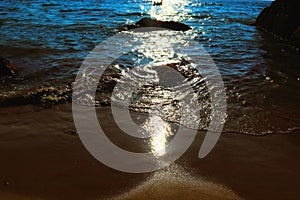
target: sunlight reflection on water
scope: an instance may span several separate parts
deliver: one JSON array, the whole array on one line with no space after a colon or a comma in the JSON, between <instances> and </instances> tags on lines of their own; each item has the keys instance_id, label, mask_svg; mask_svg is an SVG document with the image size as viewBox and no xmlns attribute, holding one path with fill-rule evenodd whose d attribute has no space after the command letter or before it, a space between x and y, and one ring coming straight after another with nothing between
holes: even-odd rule
<instances>
[{"instance_id":1,"label":"sunlight reflection on water","mask_svg":"<svg viewBox=\"0 0 300 200\"><path fill-rule=\"evenodd\" d=\"M184 19L188 12L190 12L190 10L185 7L190 4L189 3L187 0L160 0L162 1L162 5L158 6L154 5L156 1L157 0L153 0L152 6L150 11L149 12L150 16L159 20L179 21Z\"/></svg>"}]
</instances>

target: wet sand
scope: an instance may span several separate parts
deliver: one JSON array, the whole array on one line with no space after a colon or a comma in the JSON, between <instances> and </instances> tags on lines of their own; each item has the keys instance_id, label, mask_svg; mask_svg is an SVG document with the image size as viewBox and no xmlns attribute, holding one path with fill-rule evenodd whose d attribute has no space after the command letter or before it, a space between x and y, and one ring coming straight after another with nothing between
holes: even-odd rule
<instances>
[{"instance_id":1,"label":"wet sand","mask_svg":"<svg viewBox=\"0 0 300 200\"><path fill-rule=\"evenodd\" d=\"M224 133L211 153L205 158L200 160L197 156L205 132L199 132L193 144L185 154L170 168L155 173L141 174L130 174L116 171L103 165L92 157L81 143L74 126L70 104L55 106L48 109L40 109L35 106L28 106L4 108L0 109L0 154L1 159L0 170L0 199L111 199L121 195L120 199L142 199L151 194L155 195L153 199L161 197L165 199L184 199L188 193L188 199L217 199L218 194L229 199L237 199L237 195L245 199L298 199L300 195L300 136L299 131L286 135L277 134L259 137L229 133ZM117 138L118 128L111 124L111 118L108 107L98 108L101 113L99 120L109 128L111 136Z\"/></svg>"}]
</instances>

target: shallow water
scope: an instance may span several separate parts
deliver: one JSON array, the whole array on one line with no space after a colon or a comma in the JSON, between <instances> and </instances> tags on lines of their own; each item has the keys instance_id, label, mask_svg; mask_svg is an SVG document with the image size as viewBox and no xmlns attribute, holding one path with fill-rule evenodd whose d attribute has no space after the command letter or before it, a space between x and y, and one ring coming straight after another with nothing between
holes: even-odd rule
<instances>
[{"instance_id":1,"label":"shallow water","mask_svg":"<svg viewBox=\"0 0 300 200\"><path fill-rule=\"evenodd\" d=\"M169 42L174 46L187 38L196 42L208 52L216 64L223 78L227 97L227 117L224 131L256 135L261 135L273 133L290 133L299 128L300 124L299 102L300 98L298 93L300 76L298 67L300 58L297 51L249 25L255 21L256 17L262 9L271 3L267 1L196 1L182 0L172 1L159 8L152 6L150 1L125 0L111 1L106 0L98 1L82 1L78 2L68 1L40 1L0 1L0 49L1 55L7 57L15 64L18 71L15 79L2 79L0 97L2 106L8 105L7 100L14 99L12 105L24 103L23 97L43 87L54 87L42 98L30 98L25 102L34 104L46 98L66 96L66 102L70 98L71 94L69 89L74 80L81 63L91 50L99 43L121 31L122 26L133 23L144 17L152 16L162 20L171 20L183 22L191 26L194 30L183 33L174 33L170 30L166 35L176 34L177 40ZM147 52L147 47L143 46L123 56L114 63L119 66L112 66L111 74L127 74L129 68L140 68L150 63L166 65L182 61L187 56L183 55L176 56L170 52ZM137 94L136 101L131 102L131 109L140 112L144 112L157 103L163 104L169 113L165 120L181 123L176 113L176 94L167 92L165 88L156 87L148 85L147 92ZM190 127L206 131L208 124L210 111L208 94L200 75L205 72L189 73L192 69L186 68L182 72L187 74L187 83L192 84L198 95L201 116L203 120L198 127ZM106 104L109 99L114 82L109 78L101 83L97 99L101 105ZM128 77L132 82L137 81L144 74ZM117 44L107 45L113 51ZM136 38L146 37L135 34ZM117 77L112 80L117 82Z\"/></svg>"}]
</instances>

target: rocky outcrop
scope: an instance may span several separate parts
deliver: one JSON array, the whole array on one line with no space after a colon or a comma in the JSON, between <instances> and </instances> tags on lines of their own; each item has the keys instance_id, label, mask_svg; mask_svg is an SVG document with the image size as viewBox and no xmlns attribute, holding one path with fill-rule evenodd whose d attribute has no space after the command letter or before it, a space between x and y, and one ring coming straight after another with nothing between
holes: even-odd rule
<instances>
[{"instance_id":1,"label":"rocky outcrop","mask_svg":"<svg viewBox=\"0 0 300 200\"><path fill-rule=\"evenodd\" d=\"M6 58L0 57L0 76L15 76L15 70L16 72L14 65L8 60Z\"/></svg>"},{"instance_id":2,"label":"rocky outcrop","mask_svg":"<svg viewBox=\"0 0 300 200\"><path fill-rule=\"evenodd\" d=\"M299 35L300 35L299 31L300 25L300 11L299 13L300 5L300 0L276 0L268 7L263 10L258 17L255 24L257 27L267 32L268 32L281 39L289 41L294 47L300 48L299 42L300 40Z\"/></svg>"},{"instance_id":3,"label":"rocky outcrop","mask_svg":"<svg viewBox=\"0 0 300 200\"><path fill-rule=\"evenodd\" d=\"M185 24L179 22L169 21L162 21L150 18L143 18L137 22L133 25L129 25L125 27L126 30L135 29L133 28L151 27L155 27L164 28L176 31L186 31L191 29L191 27Z\"/></svg>"}]
</instances>

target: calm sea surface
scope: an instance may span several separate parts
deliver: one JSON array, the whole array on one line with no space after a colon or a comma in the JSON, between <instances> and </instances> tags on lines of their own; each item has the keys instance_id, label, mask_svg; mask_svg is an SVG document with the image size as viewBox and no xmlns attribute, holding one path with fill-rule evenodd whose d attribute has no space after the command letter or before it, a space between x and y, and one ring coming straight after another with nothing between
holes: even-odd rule
<instances>
[{"instance_id":1,"label":"calm sea surface","mask_svg":"<svg viewBox=\"0 0 300 200\"><path fill-rule=\"evenodd\" d=\"M120 32L124 25L132 24L144 17L153 17L163 20L181 21L194 29L185 33L175 33L171 31L163 34L171 36L175 34L180 35L178 39L169 43L175 45L185 38L193 39L210 54L221 73L225 86L227 98L227 119L224 131L229 132L260 135L275 133L289 133L300 128L299 92L300 76L299 63L300 57L298 52L287 45L272 38L268 35L257 30L252 24L261 10L271 3L267 1L217 1L177 0L169 1L165 0L162 7L152 6L151 1L141 0L121 0L55 1L37 0L39 1L0 1L0 55L6 57L14 63L17 69L17 75L15 79L0 78L0 104L4 105L4 101L28 95L40 88L51 86L60 90L70 87L74 81L78 70L83 60L94 47L106 39ZM130 54L126 54L116 61L116 66L112 66L112 73L122 73L134 67L142 67L146 64L160 62L165 64L177 62L182 59L169 53L157 52L150 55L146 47L142 46ZM139 102L133 102L131 106L133 110L143 112L155 102L163 102L170 111L171 115L176 106L173 101L176 95L167 93L163 88L149 86L147 94L139 94ZM192 73L187 78L197 90L197 94L205 100L207 93L201 81ZM103 81L99 102L106 101L112 91L102 88L111 83ZM200 104L200 111L205 119L209 116L209 104L201 99ZM203 120L198 129L205 130L209 121ZM137 35L136 38L150 37L155 39L155 35ZM113 51L117 44L107 45ZM170 120L176 122L177 118L171 116ZM130 77L133 82L139 80L135 77Z\"/></svg>"}]
</instances>

